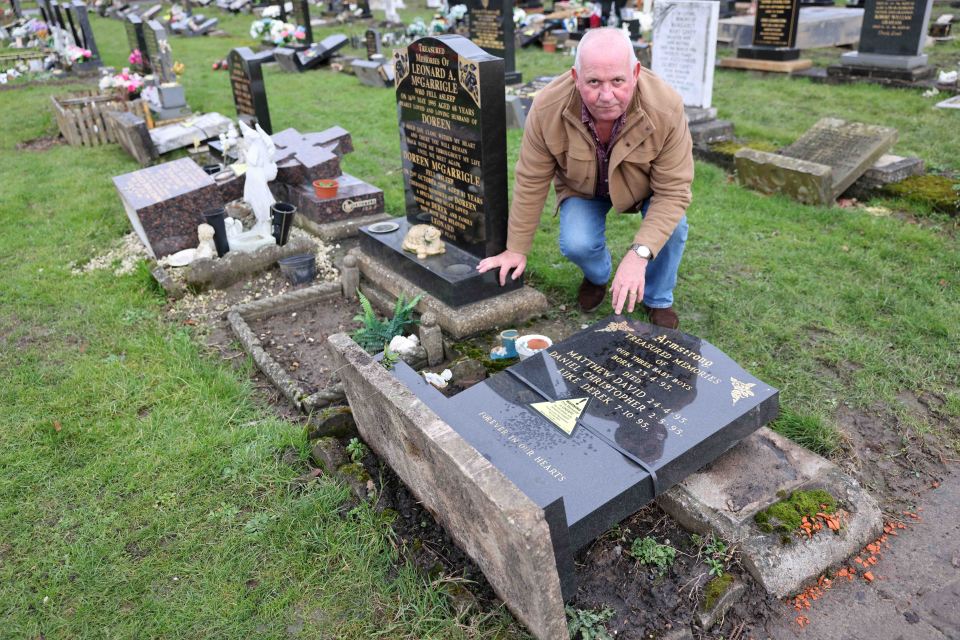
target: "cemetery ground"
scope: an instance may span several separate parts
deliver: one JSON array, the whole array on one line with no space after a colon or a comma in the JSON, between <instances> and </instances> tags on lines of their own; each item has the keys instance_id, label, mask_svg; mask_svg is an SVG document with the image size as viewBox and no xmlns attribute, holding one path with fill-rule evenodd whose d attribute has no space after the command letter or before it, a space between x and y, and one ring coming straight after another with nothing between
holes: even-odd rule
<instances>
[{"instance_id":1,"label":"cemetery ground","mask_svg":"<svg viewBox=\"0 0 960 640\"><path fill-rule=\"evenodd\" d=\"M128 637L521 638L526 633L492 597L481 576L386 470L383 497L399 514L395 521L374 503L353 499L348 486L327 476L297 484L310 465L307 422L292 413L227 338L217 313L209 325L175 313L140 261L126 274L107 268L73 272L118 245L131 229L109 178L136 168L117 145L88 148L38 141L57 135L48 98L87 85L36 85L0 90L0 371L0 614L9 637ZM711 341L758 377L781 389L782 415L773 428L842 466L878 499L888 522L908 524L893 544L909 545L917 511L934 486L954 480L960 452L960 262L957 215L936 211L920 197L880 198L842 208L811 207L741 189L718 167L698 162L688 246L677 292L682 329ZM792 605L765 597L730 556L683 531L653 505L616 527L577 557L581 584L576 616L612 607L608 628L627 638L657 637L689 623L702 603L712 560L749 585L748 594L706 637L767 637L767 627L796 617ZM774 149L792 141L823 116L897 127L895 153L923 157L929 169L954 181L960 176L960 131L955 112L938 110L919 92L864 85L832 86L718 69L714 94L720 117L734 121L737 135L754 145ZM383 188L388 212L403 214L403 188L393 92L361 86L354 77L325 70L285 75L272 65L264 71L274 128L313 131L340 124L351 132L356 151L344 158L344 169ZM247 36L250 17L222 15L221 26L231 37L171 38L175 58L187 66L182 81L193 110L234 115L227 74L210 68L234 46L255 45ZM529 263L529 282L547 293L554 306L548 326L571 331L610 313L609 303L588 317L573 310L580 275L556 249L557 224L550 201ZM126 55L122 22L91 18L105 63L121 67ZM527 77L564 72L572 58L523 49L517 67ZM612 252L621 255L632 240L633 216L611 219ZM678 549L673 564L660 574L656 548L639 549L647 536ZM516 162L521 134L508 132L508 166ZM936 44L937 55L960 59L960 43ZM840 585L820 600L846 602L855 596ZM315 30L362 35L365 25ZM893 584L881 558L873 572ZM382 468L369 455L365 460L377 480ZM488 350L493 338L483 338L474 347ZM815 620L821 602L803 614Z\"/></svg>"}]
</instances>

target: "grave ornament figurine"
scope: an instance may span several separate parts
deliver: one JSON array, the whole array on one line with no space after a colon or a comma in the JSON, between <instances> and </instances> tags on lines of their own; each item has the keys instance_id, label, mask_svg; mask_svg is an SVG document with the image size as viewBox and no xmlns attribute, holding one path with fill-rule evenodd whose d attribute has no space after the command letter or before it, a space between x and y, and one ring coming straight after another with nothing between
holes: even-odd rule
<instances>
[{"instance_id":1,"label":"grave ornament figurine","mask_svg":"<svg viewBox=\"0 0 960 640\"><path fill-rule=\"evenodd\" d=\"M445 253L445 244L441 238L441 231L432 225L422 224L418 224L410 228L402 243L402 250L417 254L418 259L424 259L429 256L441 254Z\"/></svg>"},{"instance_id":2,"label":"grave ornament figurine","mask_svg":"<svg viewBox=\"0 0 960 640\"><path fill-rule=\"evenodd\" d=\"M204 223L197 226L197 232L199 243L196 248L189 248L170 255L167 259L167 264L172 267L180 267L187 266L197 260L213 258L217 255L215 249L214 238L215 230L211 225Z\"/></svg>"},{"instance_id":3,"label":"grave ornament figurine","mask_svg":"<svg viewBox=\"0 0 960 640\"><path fill-rule=\"evenodd\" d=\"M230 240L231 251L251 252L263 246L277 243L271 232L271 217L270 208L275 200L267 184L277 176L277 166L274 160L276 146L268 134L257 124L255 131L241 121L240 128L242 135L241 149L246 168L243 198L253 210L255 222L251 230L235 234Z\"/></svg>"}]
</instances>

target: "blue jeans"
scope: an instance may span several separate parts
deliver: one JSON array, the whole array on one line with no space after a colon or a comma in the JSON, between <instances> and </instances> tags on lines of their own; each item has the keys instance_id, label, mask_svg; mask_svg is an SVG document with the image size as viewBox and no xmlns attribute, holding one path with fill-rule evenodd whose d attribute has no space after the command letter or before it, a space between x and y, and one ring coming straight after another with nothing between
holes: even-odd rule
<instances>
[{"instance_id":1,"label":"blue jeans","mask_svg":"<svg viewBox=\"0 0 960 640\"><path fill-rule=\"evenodd\" d=\"M608 197L588 199L570 196L560 204L560 223L559 246L561 253L579 267L589 281L595 284L604 284L609 280L612 268L611 257L605 240L606 217L613 205ZM673 306L673 290L677 281L677 275L687 239L688 227L686 215L680 221L671 236L654 259L649 262L646 269L643 302L648 308L666 308ZM650 200L646 199L641 208L641 215L645 216Z\"/></svg>"}]
</instances>

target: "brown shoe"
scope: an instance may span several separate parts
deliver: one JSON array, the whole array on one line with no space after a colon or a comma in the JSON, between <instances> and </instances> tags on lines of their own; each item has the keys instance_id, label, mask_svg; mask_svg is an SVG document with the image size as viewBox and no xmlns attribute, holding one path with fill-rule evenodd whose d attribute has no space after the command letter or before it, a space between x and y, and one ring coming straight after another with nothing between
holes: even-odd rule
<instances>
[{"instance_id":1,"label":"brown shoe","mask_svg":"<svg viewBox=\"0 0 960 640\"><path fill-rule=\"evenodd\" d=\"M605 297L606 291L606 285L596 285L584 277L578 291L578 301L580 309L585 313L589 313L595 311L602 303Z\"/></svg>"},{"instance_id":2,"label":"brown shoe","mask_svg":"<svg viewBox=\"0 0 960 640\"><path fill-rule=\"evenodd\" d=\"M678 329L679 325L679 319L677 314L672 307L664 308L649 308L644 305L648 315L650 323L656 325L672 329Z\"/></svg>"}]
</instances>

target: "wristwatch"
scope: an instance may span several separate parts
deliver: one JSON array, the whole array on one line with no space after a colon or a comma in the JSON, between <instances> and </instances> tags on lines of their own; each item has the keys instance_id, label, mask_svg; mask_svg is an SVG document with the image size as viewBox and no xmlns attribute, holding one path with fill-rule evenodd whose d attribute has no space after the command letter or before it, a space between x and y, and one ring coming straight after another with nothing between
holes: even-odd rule
<instances>
[{"instance_id":1,"label":"wristwatch","mask_svg":"<svg viewBox=\"0 0 960 640\"><path fill-rule=\"evenodd\" d=\"M651 260L653 256L652 252L649 248L645 246L640 244L635 243L630 246L630 250L634 252L637 256L643 259Z\"/></svg>"}]
</instances>

